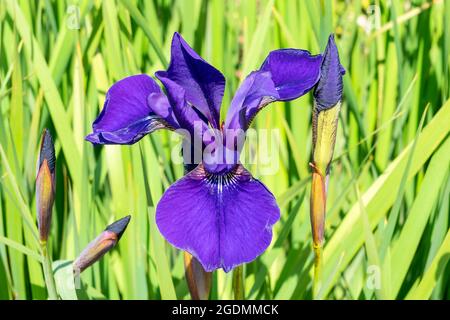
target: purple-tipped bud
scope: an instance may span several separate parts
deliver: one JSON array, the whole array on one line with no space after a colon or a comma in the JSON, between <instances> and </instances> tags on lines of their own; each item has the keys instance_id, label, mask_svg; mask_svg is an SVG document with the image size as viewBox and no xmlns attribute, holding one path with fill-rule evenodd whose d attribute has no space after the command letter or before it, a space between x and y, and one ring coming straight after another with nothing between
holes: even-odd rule
<instances>
[{"instance_id":1,"label":"purple-tipped bud","mask_svg":"<svg viewBox=\"0 0 450 320\"><path fill-rule=\"evenodd\" d=\"M336 105L342 98L342 92L343 86L342 77L345 73L345 70L340 63L338 50L335 43L333 33L329 37L327 45L324 53L320 71L320 79L314 91L314 97L316 104L316 108L318 112L328 109Z\"/></svg>"},{"instance_id":2,"label":"purple-tipped bud","mask_svg":"<svg viewBox=\"0 0 450 320\"><path fill-rule=\"evenodd\" d=\"M313 123L312 127L313 131L313 151L311 167L313 168L312 182L310 204L310 214L312 229L314 247L316 255L315 263L319 266L322 245L324 240L324 234L326 210L327 182L330 164L332 160L333 156L336 138L338 119L342 98L343 84L342 76L346 73L340 62L338 50L335 43L333 34L330 34L328 41L322 60L320 71L320 78L314 90L314 98L315 108L313 114Z\"/></svg>"},{"instance_id":3,"label":"purple-tipped bud","mask_svg":"<svg viewBox=\"0 0 450 320\"><path fill-rule=\"evenodd\" d=\"M121 238L127 227L131 218L131 216L129 215L114 222L106 227L105 232L111 232L116 235L117 239L117 242Z\"/></svg>"},{"instance_id":4,"label":"purple-tipped bud","mask_svg":"<svg viewBox=\"0 0 450 320\"><path fill-rule=\"evenodd\" d=\"M53 140L48 130L44 129L42 136L37 168L36 183L36 207L38 226L40 239L43 243L47 241L50 230L52 215L52 207L54 202L55 186L55 153Z\"/></svg>"},{"instance_id":5,"label":"purple-tipped bud","mask_svg":"<svg viewBox=\"0 0 450 320\"><path fill-rule=\"evenodd\" d=\"M84 249L76 260L73 264L73 269L75 274L79 274L87 268L99 260L109 251L117 244L125 230L132 216L129 215L107 226L105 230Z\"/></svg>"}]
</instances>

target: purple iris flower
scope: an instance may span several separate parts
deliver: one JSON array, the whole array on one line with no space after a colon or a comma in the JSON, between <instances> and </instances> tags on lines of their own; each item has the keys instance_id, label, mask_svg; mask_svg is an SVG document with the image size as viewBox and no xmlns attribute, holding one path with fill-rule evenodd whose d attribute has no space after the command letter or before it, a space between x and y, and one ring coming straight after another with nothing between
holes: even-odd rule
<instances>
[{"instance_id":1,"label":"purple iris flower","mask_svg":"<svg viewBox=\"0 0 450 320\"><path fill-rule=\"evenodd\" d=\"M299 98L313 88L319 80L322 55L311 55L307 50L285 49L271 51L260 68L248 75L236 92L224 122L220 122L220 110L225 87L225 78L220 72L200 57L184 40L179 34L175 33L172 41L170 67L165 71L156 72L156 76L163 85L165 94L151 77L142 74L128 77L117 82L108 91L103 109L93 124L93 132L85 138L95 144L133 144L147 134L159 129L183 130L186 140L190 142L190 151L183 147L183 152L201 150L201 159L184 158L187 166L192 159L194 168L168 188L157 205L156 222L162 235L174 246L190 253L197 258L207 272L222 268L227 272L238 265L252 261L268 247L272 238L272 226L279 220L280 212L273 194L258 180L254 178L238 161L246 131L257 113L268 104L275 101L288 101Z\"/></svg>"}]
</instances>

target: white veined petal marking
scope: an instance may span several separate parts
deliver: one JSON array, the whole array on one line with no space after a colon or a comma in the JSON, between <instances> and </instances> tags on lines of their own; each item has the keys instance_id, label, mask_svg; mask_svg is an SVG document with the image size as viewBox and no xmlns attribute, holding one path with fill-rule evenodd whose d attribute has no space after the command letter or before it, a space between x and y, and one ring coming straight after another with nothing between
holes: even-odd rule
<instances>
[{"instance_id":1,"label":"white veined petal marking","mask_svg":"<svg viewBox=\"0 0 450 320\"><path fill-rule=\"evenodd\" d=\"M206 181L209 186L213 186L216 187L218 193L222 193L224 187L228 188L228 186L232 188L236 186L238 180L237 179L235 170L233 170L225 174L207 174L206 179Z\"/></svg>"}]
</instances>

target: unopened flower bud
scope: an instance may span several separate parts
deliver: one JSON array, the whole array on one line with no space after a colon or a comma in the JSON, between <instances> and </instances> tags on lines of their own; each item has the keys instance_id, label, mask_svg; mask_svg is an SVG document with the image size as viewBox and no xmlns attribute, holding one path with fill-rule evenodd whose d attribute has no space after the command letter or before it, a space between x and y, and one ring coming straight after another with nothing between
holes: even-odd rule
<instances>
[{"instance_id":1,"label":"unopened flower bud","mask_svg":"<svg viewBox=\"0 0 450 320\"><path fill-rule=\"evenodd\" d=\"M314 91L315 108L319 112L333 107L342 100L343 81L341 77L345 74L345 70L340 63L339 54L334 39L334 35L330 35L323 57L320 72L320 77Z\"/></svg>"},{"instance_id":2,"label":"unopened flower bud","mask_svg":"<svg viewBox=\"0 0 450 320\"><path fill-rule=\"evenodd\" d=\"M106 228L98 237L88 244L88 246L84 249L76 260L73 264L73 269L76 274L80 274L82 272L87 268L99 260L109 251L117 244L125 230L132 216L129 215L113 223Z\"/></svg>"},{"instance_id":3,"label":"unopened flower bud","mask_svg":"<svg viewBox=\"0 0 450 320\"><path fill-rule=\"evenodd\" d=\"M39 235L41 242L46 242L50 231L52 216L52 209L54 201L55 189L55 151L52 138L48 130L44 129L42 136L40 149L37 166L36 185L36 207Z\"/></svg>"},{"instance_id":4,"label":"unopened flower bud","mask_svg":"<svg viewBox=\"0 0 450 320\"><path fill-rule=\"evenodd\" d=\"M322 247L326 210L326 197L327 189L326 182L328 178L329 167L333 157L337 130L339 113L341 105L343 86L342 76L345 74L345 70L340 63L338 51L334 40L334 36L330 35L327 46L324 53L320 71L320 78L314 91L313 132L313 153L311 166L313 170L310 206L310 215L315 249Z\"/></svg>"}]
</instances>

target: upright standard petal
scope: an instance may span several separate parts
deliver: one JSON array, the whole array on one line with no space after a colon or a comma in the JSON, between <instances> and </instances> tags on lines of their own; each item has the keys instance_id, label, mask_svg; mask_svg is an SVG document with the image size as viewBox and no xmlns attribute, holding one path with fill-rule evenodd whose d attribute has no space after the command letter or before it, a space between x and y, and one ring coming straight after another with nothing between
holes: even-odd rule
<instances>
[{"instance_id":1,"label":"upright standard petal","mask_svg":"<svg viewBox=\"0 0 450 320\"><path fill-rule=\"evenodd\" d=\"M271 72L254 71L243 82L235 94L231 102L231 105L227 115L224 127L226 129L234 130L238 129L247 130L252 120L258 111L271 102L276 101L280 98L278 93L272 80Z\"/></svg>"},{"instance_id":2,"label":"upright standard petal","mask_svg":"<svg viewBox=\"0 0 450 320\"><path fill-rule=\"evenodd\" d=\"M184 88L169 78L162 72L157 72L156 75L157 77L162 83L166 89L167 93L168 100L172 108L173 113L180 127L189 131L191 135L196 131L198 131L197 134L202 134L204 130L208 128L207 124L206 119L202 119L202 115L199 110L192 106L187 103L186 96L187 94Z\"/></svg>"},{"instance_id":3,"label":"upright standard petal","mask_svg":"<svg viewBox=\"0 0 450 320\"><path fill-rule=\"evenodd\" d=\"M95 144L132 144L138 141L147 134L162 128L177 128L178 124L172 114L171 108L167 101L162 95L161 90L155 81L147 75L142 74L125 78L117 82L108 90L103 108L100 114L93 124L93 132L85 138ZM149 103L153 104L153 108Z\"/></svg>"},{"instance_id":4,"label":"upright standard petal","mask_svg":"<svg viewBox=\"0 0 450 320\"><path fill-rule=\"evenodd\" d=\"M342 94L343 84L342 77L345 73L345 70L340 63L338 51L334 38L333 33L328 40L320 70L320 79L314 91L314 95L317 111L320 111L328 109L336 105L342 98Z\"/></svg>"},{"instance_id":5,"label":"upright standard petal","mask_svg":"<svg viewBox=\"0 0 450 320\"><path fill-rule=\"evenodd\" d=\"M159 74L173 81L185 89L187 101L201 111L215 129L219 127L220 107L225 87L225 79L221 72L216 69L200 57L184 40L179 33L175 33L172 40L170 65L167 71L159 72Z\"/></svg>"},{"instance_id":6,"label":"upright standard petal","mask_svg":"<svg viewBox=\"0 0 450 320\"><path fill-rule=\"evenodd\" d=\"M263 253L270 244L272 237L272 225L278 221L280 214L275 198L265 186L240 165L236 166L234 170L224 175L212 175L207 173L201 164L198 167L172 185L164 194L157 206L156 217L156 222L161 233L171 244L180 249L187 251L197 258L207 272L222 268L227 272L237 265L250 262Z\"/></svg>"},{"instance_id":7,"label":"upright standard petal","mask_svg":"<svg viewBox=\"0 0 450 320\"><path fill-rule=\"evenodd\" d=\"M283 49L272 51L267 57L259 70L250 74L244 81L236 93L231 103L225 124L225 128L230 129L238 129L247 130L252 120L259 110L268 104L274 101L288 101L298 98L306 93L314 87L319 80L322 55L317 55L313 56L308 51L292 49Z\"/></svg>"},{"instance_id":8,"label":"upright standard petal","mask_svg":"<svg viewBox=\"0 0 450 320\"><path fill-rule=\"evenodd\" d=\"M178 122L180 128L186 131L180 132L184 137L182 149L185 167L189 167L194 164L196 166L202 161L203 151L208 141L204 141L207 136L203 134L208 130L207 120L203 116L201 112L187 103L185 89L170 79L166 77L164 73L158 72L156 75L163 84L166 89L168 99L172 107L173 113Z\"/></svg>"}]
</instances>

